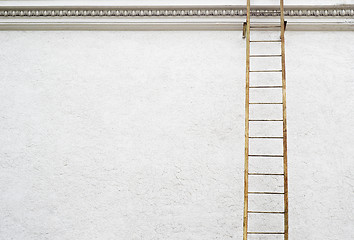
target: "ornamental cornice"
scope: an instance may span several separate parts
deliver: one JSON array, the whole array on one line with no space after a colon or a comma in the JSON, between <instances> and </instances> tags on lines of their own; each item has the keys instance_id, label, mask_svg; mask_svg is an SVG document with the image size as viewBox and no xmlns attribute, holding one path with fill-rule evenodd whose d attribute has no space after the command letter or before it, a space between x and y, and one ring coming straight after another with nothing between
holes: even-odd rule
<instances>
[{"instance_id":1,"label":"ornamental cornice","mask_svg":"<svg viewBox=\"0 0 354 240\"><path fill-rule=\"evenodd\" d=\"M32 7L0 7L0 17L29 17L33 18L40 17L45 17L49 18L54 17L182 17L221 17L246 16L246 9L242 6L237 7L233 6L214 6L206 7L194 6L196 7L167 6L143 7L145 6L129 7L77 7L73 6L69 7L51 7L36 6ZM344 5L342 6L325 6L315 7L317 6L286 7L284 13L286 17L354 17L354 5ZM268 6L259 6L253 8L251 11L252 16L259 17L272 17L279 16L280 14L276 7Z\"/></svg>"},{"instance_id":2,"label":"ornamental cornice","mask_svg":"<svg viewBox=\"0 0 354 240\"><path fill-rule=\"evenodd\" d=\"M52 1L42 2L42 5L37 5L30 3L30 5L20 5L5 6L0 4L0 30L121 30L243 30L243 25L246 18L246 11L245 6L225 5L192 6L188 5L171 6L166 5L162 6L86 6L78 5L52 6L48 4ZM333 5L331 6L288 6L284 8L285 18L287 22L287 31L322 31L326 30L331 31L354 31L354 5ZM251 11L253 23L274 23L279 22L280 10L275 6L254 6Z\"/></svg>"}]
</instances>

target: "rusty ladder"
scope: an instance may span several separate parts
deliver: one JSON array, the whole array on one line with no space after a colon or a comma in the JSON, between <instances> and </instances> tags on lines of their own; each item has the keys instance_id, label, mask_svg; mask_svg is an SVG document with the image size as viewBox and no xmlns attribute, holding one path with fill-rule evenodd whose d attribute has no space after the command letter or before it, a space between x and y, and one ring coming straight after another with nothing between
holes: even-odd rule
<instances>
[{"instance_id":1,"label":"rusty ladder","mask_svg":"<svg viewBox=\"0 0 354 240\"><path fill-rule=\"evenodd\" d=\"M287 130L286 107L286 84L285 61L285 49L284 34L286 26L284 19L284 5L283 0L280 0L280 23L272 26L268 23L261 24L258 22L251 23L251 0L247 0L247 21L244 25L244 29L246 37L246 77L245 122L245 158L244 181L244 207L243 230L243 240L249 239L249 236L257 236L261 239L266 236L277 236L282 235L284 240L288 240L288 182L287 159ZM281 226L282 230L276 231L263 231L249 230L249 215L263 215L263 214L278 214L285 215ZM252 196L263 196L269 197L283 195L283 211L266 211L263 209L249 211L249 202ZM250 139L263 139L264 141L277 139L282 142L282 154L273 155L266 152L259 154L251 154L252 146L250 146ZM284 178L283 190L279 191L249 191L249 184L254 177L263 178L265 182L270 175L274 178ZM282 136L250 136L250 125L256 122L282 124ZM282 106L282 119L276 119L272 118L266 119L257 119L250 117L250 106ZM257 172L249 172L249 165L250 161L265 159L277 161L282 161L282 172L273 173ZM250 102L250 94L256 94L251 90L258 89L271 89L278 88L281 95L282 102ZM275 72L281 73L281 83L274 86L266 85L266 86L252 84L253 73L267 74ZM250 60L256 58L263 61L267 61L271 58L281 58L281 69L272 69L268 70L258 69L251 69L250 64ZM251 54L250 48L256 44L264 44L265 48L274 43L280 44L280 54ZM251 34L254 30L261 31L280 31L280 39L252 40ZM253 226L256 229L261 226Z\"/></svg>"}]
</instances>

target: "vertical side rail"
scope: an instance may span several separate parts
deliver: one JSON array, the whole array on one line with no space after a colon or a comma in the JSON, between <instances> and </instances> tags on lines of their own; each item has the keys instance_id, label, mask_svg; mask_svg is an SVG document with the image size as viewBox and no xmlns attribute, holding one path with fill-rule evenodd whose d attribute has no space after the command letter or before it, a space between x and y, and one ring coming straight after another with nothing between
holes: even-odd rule
<instances>
[{"instance_id":1,"label":"vertical side rail","mask_svg":"<svg viewBox=\"0 0 354 240\"><path fill-rule=\"evenodd\" d=\"M281 23L281 44L282 66L282 86L283 118L283 156L284 190L284 240L288 240L288 179L287 158L287 128L286 105L286 82L285 59L285 33L284 10L284 5L283 0L280 0Z\"/></svg>"},{"instance_id":2,"label":"vertical side rail","mask_svg":"<svg viewBox=\"0 0 354 240\"><path fill-rule=\"evenodd\" d=\"M247 240L248 228L248 184L249 150L249 89L250 67L250 0L247 0L247 19L246 42L246 89L245 98L245 156L244 179L244 207L243 228L243 240Z\"/></svg>"}]
</instances>

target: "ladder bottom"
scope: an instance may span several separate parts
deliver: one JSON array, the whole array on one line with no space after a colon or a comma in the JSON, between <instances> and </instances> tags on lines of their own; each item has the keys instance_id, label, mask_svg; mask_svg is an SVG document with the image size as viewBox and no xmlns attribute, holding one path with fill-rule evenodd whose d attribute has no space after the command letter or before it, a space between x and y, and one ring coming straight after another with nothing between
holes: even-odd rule
<instances>
[{"instance_id":1,"label":"ladder bottom","mask_svg":"<svg viewBox=\"0 0 354 240\"><path fill-rule=\"evenodd\" d=\"M247 155L250 157L283 157L283 155Z\"/></svg>"},{"instance_id":2,"label":"ladder bottom","mask_svg":"<svg viewBox=\"0 0 354 240\"><path fill-rule=\"evenodd\" d=\"M257 211L248 211L248 213L253 213L257 214L255 213L264 214L283 214L286 212L271 212Z\"/></svg>"},{"instance_id":3,"label":"ladder bottom","mask_svg":"<svg viewBox=\"0 0 354 240\"><path fill-rule=\"evenodd\" d=\"M249 234L286 234L283 232L246 232Z\"/></svg>"},{"instance_id":4,"label":"ladder bottom","mask_svg":"<svg viewBox=\"0 0 354 240\"><path fill-rule=\"evenodd\" d=\"M279 192L247 192L250 194L277 194L282 195L285 193Z\"/></svg>"},{"instance_id":5,"label":"ladder bottom","mask_svg":"<svg viewBox=\"0 0 354 240\"><path fill-rule=\"evenodd\" d=\"M281 119L277 120L270 120L256 119L251 119L248 121L282 121L284 120L279 120Z\"/></svg>"}]
</instances>

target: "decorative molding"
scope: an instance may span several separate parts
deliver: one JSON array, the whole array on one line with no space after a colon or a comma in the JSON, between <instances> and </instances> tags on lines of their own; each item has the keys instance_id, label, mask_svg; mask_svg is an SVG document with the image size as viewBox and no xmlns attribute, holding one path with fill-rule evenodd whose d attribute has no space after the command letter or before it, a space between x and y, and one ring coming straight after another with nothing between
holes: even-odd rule
<instances>
[{"instance_id":1,"label":"decorative molding","mask_svg":"<svg viewBox=\"0 0 354 240\"><path fill-rule=\"evenodd\" d=\"M0 17L193 17L209 16L212 17L222 17L245 16L247 12L245 7L239 6L231 7L231 6L189 7L174 6L166 7L152 7L142 6L134 8L130 7L49 7L41 7L0 7ZM325 6L289 7L285 8L284 13L286 17L354 17L354 5L345 5L341 6ZM251 11L252 16L258 17L279 16L280 12L276 7L264 6L253 7Z\"/></svg>"},{"instance_id":2,"label":"decorative molding","mask_svg":"<svg viewBox=\"0 0 354 240\"><path fill-rule=\"evenodd\" d=\"M245 6L220 5L200 6L125 6L52 6L40 5L20 6L22 5L8 6L0 5L0 30L242 30L242 25L245 20L246 12ZM287 6L284 11L287 22L288 20L287 30L354 30L354 5L335 5L331 6ZM254 6L251 11L254 22L274 22L279 21L280 11L274 6Z\"/></svg>"}]
</instances>

